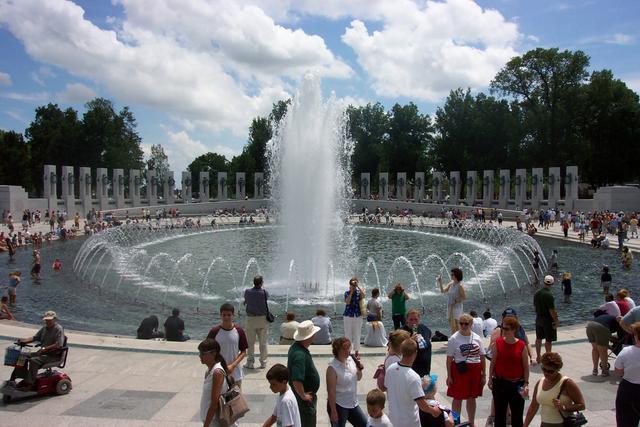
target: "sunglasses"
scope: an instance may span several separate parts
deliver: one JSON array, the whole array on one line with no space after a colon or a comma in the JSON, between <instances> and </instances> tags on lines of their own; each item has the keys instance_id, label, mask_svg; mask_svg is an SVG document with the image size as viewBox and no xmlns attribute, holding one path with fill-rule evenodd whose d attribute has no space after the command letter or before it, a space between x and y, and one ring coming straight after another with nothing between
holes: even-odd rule
<instances>
[{"instance_id":1,"label":"sunglasses","mask_svg":"<svg viewBox=\"0 0 640 427\"><path fill-rule=\"evenodd\" d=\"M467 326L471 324L468 322L460 322L458 323L462 326Z\"/></svg>"},{"instance_id":2,"label":"sunglasses","mask_svg":"<svg viewBox=\"0 0 640 427\"><path fill-rule=\"evenodd\" d=\"M551 368L547 368L543 367L541 368L542 372L550 374L556 372L556 369Z\"/></svg>"},{"instance_id":3,"label":"sunglasses","mask_svg":"<svg viewBox=\"0 0 640 427\"><path fill-rule=\"evenodd\" d=\"M199 356L204 356L206 354L212 353L216 352L213 350L209 350L211 351L199 351Z\"/></svg>"}]
</instances>

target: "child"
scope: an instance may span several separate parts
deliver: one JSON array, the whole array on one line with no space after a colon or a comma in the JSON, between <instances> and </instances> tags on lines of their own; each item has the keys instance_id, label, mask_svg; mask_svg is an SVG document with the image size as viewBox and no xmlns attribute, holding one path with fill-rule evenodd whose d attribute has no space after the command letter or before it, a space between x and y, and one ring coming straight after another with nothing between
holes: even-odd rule
<instances>
[{"instance_id":1,"label":"child","mask_svg":"<svg viewBox=\"0 0 640 427\"><path fill-rule=\"evenodd\" d=\"M61 261L59 259L55 259L54 263L53 263L52 267L54 271L61 271L62 265Z\"/></svg>"},{"instance_id":2,"label":"child","mask_svg":"<svg viewBox=\"0 0 640 427\"><path fill-rule=\"evenodd\" d=\"M587 226L585 223L580 223L578 232L579 234L579 241L581 242L585 242L585 238Z\"/></svg>"},{"instance_id":3,"label":"child","mask_svg":"<svg viewBox=\"0 0 640 427\"><path fill-rule=\"evenodd\" d=\"M422 378L422 385L426 400L430 406L439 408L441 412L437 418L426 412L420 411L420 415L421 427L453 427L456 415L451 409L437 401L435 397L437 390L437 382L438 376L434 374L426 375Z\"/></svg>"},{"instance_id":4,"label":"child","mask_svg":"<svg viewBox=\"0 0 640 427\"><path fill-rule=\"evenodd\" d=\"M552 274L553 274L557 273L558 269L558 251L554 249L550 258L550 265Z\"/></svg>"},{"instance_id":5,"label":"child","mask_svg":"<svg viewBox=\"0 0 640 427\"><path fill-rule=\"evenodd\" d=\"M287 427L302 427L298 405L294 394L288 386L289 374L287 367L281 364L276 364L269 369L266 375L268 381L272 392L279 394L276 403L273 414L263 423L262 427L270 427L276 422L278 426Z\"/></svg>"},{"instance_id":6,"label":"child","mask_svg":"<svg viewBox=\"0 0 640 427\"><path fill-rule=\"evenodd\" d=\"M7 288L7 292L9 297L9 303L12 307L16 307L16 297L17 299L16 293L17 287L21 281L21 271L14 271L9 274L9 284Z\"/></svg>"},{"instance_id":7,"label":"child","mask_svg":"<svg viewBox=\"0 0 640 427\"><path fill-rule=\"evenodd\" d=\"M220 308L220 314L222 323L213 327L208 334L207 338L215 339L220 345L221 349L221 354L225 360L229 372L231 372L235 383L240 385L243 378L243 371L240 364L245 357L248 347L248 343L246 335L243 329L239 326L234 324L235 309L233 305L229 303L224 303Z\"/></svg>"},{"instance_id":8,"label":"child","mask_svg":"<svg viewBox=\"0 0 640 427\"><path fill-rule=\"evenodd\" d=\"M369 415L367 423L367 427L393 427L388 417L384 412L384 410L386 399L384 392L376 388L370 391L367 395L366 401L367 405L367 411Z\"/></svg>"},{"instance_id":9,"label":"child","mask_svg":"<svg viewBox=\"0 0 640 427\"><path fill-rule=\"evenodd\" d=\"M605 265L602 269L601 282L601 286L603 289L604 296L610 293L609 291L612 281L612 277L610 273L609 275L609 267Z\"/></svg>"},{"instance_id":10,"label":"child","mask_svg":"<svg viewBox=\"0 0 640 427\"><path fill-rule=\"evenodd\" d=\"M562 301L565 303L570 303L570 297L572 293L571 275L572 274L568 272L564 272L562 276L561 286L563 291L564 300Z\"/></svg>"},{"instance_id":11,"label":"child","mask_svg":"<svg viewBox=\"0 0 640 427\"><path fill-rule=\"evenodd\" d=\"M8 300L9 300L7 296L2 296L0 300L0 320L15 320L14 316L12 314L7 305Z\"/></svg>"}]
</instances>

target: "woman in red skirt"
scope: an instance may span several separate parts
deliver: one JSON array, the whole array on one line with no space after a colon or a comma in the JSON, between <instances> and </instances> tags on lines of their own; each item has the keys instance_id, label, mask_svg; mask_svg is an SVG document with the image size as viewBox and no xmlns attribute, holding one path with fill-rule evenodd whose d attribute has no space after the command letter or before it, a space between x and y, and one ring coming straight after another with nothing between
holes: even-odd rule
<instances>
[{"instance_id":1,"label":"woman in red skirt","mask_svg":"<svg viewBox=\"0 0 640 427\"><path fill-rule=\"evenodd\" d=\"M447 369L447 395L453 398L452 407L453 411L461 414L462 401L466 400L467 415L470 424L475 425L476 398L482 395L482 391L486 381L486 371L485 350L481 337L471 331L473 319L469 314L462 314L459 319L460 330L453 334L448 340L446 365Z\"/></svg>"}]
</instances>

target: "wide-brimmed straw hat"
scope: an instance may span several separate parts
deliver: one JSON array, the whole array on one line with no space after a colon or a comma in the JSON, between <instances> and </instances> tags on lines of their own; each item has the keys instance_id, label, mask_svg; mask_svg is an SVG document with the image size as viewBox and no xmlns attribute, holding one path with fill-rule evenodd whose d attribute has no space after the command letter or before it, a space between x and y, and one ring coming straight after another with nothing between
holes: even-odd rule
<instances>
[{"instance_id":1,"label":"wide-brimmed straw hat","mask_svg":"<svg viewBox=\"0 0 640 427\"><path fill-rule=\"evenodd\" d=\"M293 339L296 341L303 341L311 337L317 333L321 329L316 326L309 320L305 320L298 325L298 329L294 334Z\"/></svg>"}]
</instances>

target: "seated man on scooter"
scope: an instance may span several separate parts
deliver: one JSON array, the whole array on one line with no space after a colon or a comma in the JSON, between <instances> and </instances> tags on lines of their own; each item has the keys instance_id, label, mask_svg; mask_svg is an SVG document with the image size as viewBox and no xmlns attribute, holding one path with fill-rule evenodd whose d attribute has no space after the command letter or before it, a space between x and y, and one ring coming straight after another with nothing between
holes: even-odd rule
<instances>
[{"instance_id":1,"label":"seated man on scooter","mask_svg":"<svg viewBox=\"0 0 640 427\"><path fill-rule=\"evenodd\" d=\"M35 382L39 368L47 363L53 362L60 359L60 352L59 350L63 348L65 339L63 327L57 323L57 314L53 311L47 311L44 315L43 319L46 324L32 337L17 340L21 344L27 344L36 341L41 343L41 348L37 351L30 354L24 366L15 368L10 379L21 378L25 378L19 387L25 389L31 389L35 387Z\"/></svg>"}]
</instances>

